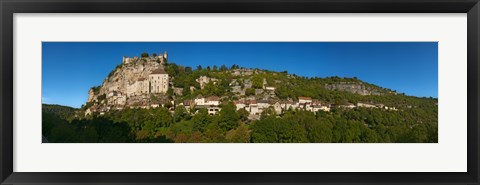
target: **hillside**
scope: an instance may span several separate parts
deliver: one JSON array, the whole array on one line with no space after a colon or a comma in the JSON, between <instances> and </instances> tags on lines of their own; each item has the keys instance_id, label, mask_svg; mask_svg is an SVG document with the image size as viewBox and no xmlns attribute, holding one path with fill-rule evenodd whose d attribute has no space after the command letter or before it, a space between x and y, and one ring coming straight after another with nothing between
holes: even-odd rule
<instances>
[{"instance_id":1,"label":"hillside","mask_svg":"<svg viewBox=\"0 0 480 185\"><path fill-rule=\"evenodd\" d=\"M317 101L318 105L333 106L348 106L352 104L356 106L360 103L384 107L406 108L416 106L420 106L425 103L432 105L436 103L436 99L425 99L408 96L353 78L330 77L326 78L309 78L290 74L286 71L278 72L260 69L245 68L235 65L228 67L224 65L208 67L198 66L194 69L188 66L182 66L168 61L166 52L161 56L150 56L144 54L144 57L124 58L122 63L112 70L101 85L90 89L88 101L82 108L86 110L86 114L105 112L113 109L120 110L127 108L153 108L162 106L169 108L194 102L199 97L219 99L219 103L234 102L243 102L249 100L261 100L268 101L270 105L280 102L293 103L298 102L298 97L307 97Z\"/></svg>"},{"instance_id":2,"label":"hillside","mask_svg":"<svg viewBox=\"0 0 480 185\"><path fill-rule=\"evenodd\" d=\"M438 142L438 100L434 98L423 98L410 96L354 78L331 77L325 78L308 78L282 71L278 72L264 69L252 69L235 65L229 66L182 66L168 60L166 52L162 56L144 54L132 58L124 57L122 63L110 72L101 85L90 89L88 101L78 110L48 105L44 105L44 136L51 142L245 142L275 143L280 142L314 142L319 143L340 142L381 142L385 143L398 142Z\"/></svg>"}]
</instances>

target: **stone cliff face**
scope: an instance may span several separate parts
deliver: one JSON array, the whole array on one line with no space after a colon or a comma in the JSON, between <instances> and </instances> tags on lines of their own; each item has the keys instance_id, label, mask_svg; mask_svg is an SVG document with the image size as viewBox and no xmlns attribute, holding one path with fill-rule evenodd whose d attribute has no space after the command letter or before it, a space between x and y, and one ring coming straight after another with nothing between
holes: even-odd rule
<instances>
[{"instance_id":1,"label":"stone cliff face","mask_svg":"<svg viewBox=\"0 0 480 185\"><path fill-rule=\"evenodd\" d=\"M132 97L130 98L132 89L135 90L139 89L139 82L148 82L149 75L156 70L164 70L164 63L166 59L161 56L156 57L134 58L124 58L123 63L117 66L108 76L103 82L101 86L94 88L90 89L89 93L89 97L87 102L97 102L98 104L102 104L102 100L106 99L109 105L123 105L127 104L127 97L131 99L137 99L139 98ZM145 97L149 97L146 94ZM148 85L145 87L148 88Z\"/></svg>"},{"instance_id":2,"label":"stone cliff face","mask_svg":"<svg viewBox=\"0 0 480 185\"><path fill-rule=\"evenodd\" d=\"M116 68L113 73L106 78L103 83L100 92L101 95L103 93L108 94L108 92L116 91L126 93L127 91L127 86L134 83L140 79L143 78L147 79L149 74L150 74L155 70L159 68L163 68L163 65L162 65L156 61L149 58L150 59L139 59L130 63L126 64L122 64L121 66Z\"/></svg>"},{"instance_id":3,"label":"stone cliff face","mask_svg":"<svg viewBox=\"0 0 480 185\"><path fill-rule=\"evenodd\" d=\"M325 87L326 89L331 90L345 91L347 92L354 93L362 95L381 95L382 93L376 90L365 86L366 85L362 83L348 82L338 82L340 83L330 84L326 84Z\"/></svg>"}]
</instances>

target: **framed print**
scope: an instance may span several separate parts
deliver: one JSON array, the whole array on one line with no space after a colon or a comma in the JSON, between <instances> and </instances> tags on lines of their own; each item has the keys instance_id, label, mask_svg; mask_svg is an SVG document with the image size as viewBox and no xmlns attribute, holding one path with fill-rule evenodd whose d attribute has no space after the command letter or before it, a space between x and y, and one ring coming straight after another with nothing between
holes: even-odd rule
<instances>
[{"instance_id":1,"label":"framed print","mask_svg":"<svg viewBox=\"0 0 480 185\"><path fill-rule=\"evenodd\" d=\"M156 0L135 2L136 1L2 1L1 125L1 184L257 184L275 183L354 184L389 183L412 184L478 184L478 148L479 8L478 1L407 1L401 0L389 2L364 0L356 1L170 1Z\"/></svg>"}]
</instances>

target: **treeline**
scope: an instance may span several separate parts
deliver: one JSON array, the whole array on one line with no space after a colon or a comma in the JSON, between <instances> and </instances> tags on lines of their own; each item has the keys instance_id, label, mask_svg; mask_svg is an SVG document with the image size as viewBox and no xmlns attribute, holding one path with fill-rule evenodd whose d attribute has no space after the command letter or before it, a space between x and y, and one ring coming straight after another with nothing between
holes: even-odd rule
<instances>
[{"instance_id":1,"label":"treeline","mask_svg":"<svg viewBox=\"0 0 480 185\"><path fill-rule=\"evenodd\" d=\"M260 120L254 121L248 121L248 112L242 109L236 111L235 106L231 103L223 105L218 115L209 115L206 109L200 109L198 113L191 115L184 107L180 106L171 114L166 108L146 109L127 109L120 111L111 111L101 116L93 116L85 118L79 118L68 121L53 113L49 112L43 112L43 133L49 142L88 143L106 142L111 143L146 142L181 142L198 143L202 142L219 143L237 142L244 143L301 143L305 142L314 143L399 143L438 142L437 109L413 108L402 111L388 111L381 109L358 108L352 109L334 109L330 112L314 112L289 110L281 115L276 115L274 109L268 109L262 113Z\"/></svg>"}]
</instances>

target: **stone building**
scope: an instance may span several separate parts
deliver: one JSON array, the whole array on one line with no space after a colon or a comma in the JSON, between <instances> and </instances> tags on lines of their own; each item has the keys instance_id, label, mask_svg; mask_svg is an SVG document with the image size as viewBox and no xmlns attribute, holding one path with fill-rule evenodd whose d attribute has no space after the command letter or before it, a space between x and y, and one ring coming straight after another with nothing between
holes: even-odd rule
<instances>
[{"instance_id":1,"label":"stone building","mask_svg":"<svg viewBox=\"0 0 480 185\"><path fill-rule=\"evenodd\" d=\"M168 89L169 80L169 76L168 75L162 68L159 68L155 70L149 75L150 89L150 93L166 93Z\"/></svg>"},{"instance_id":2,"label":"stone building","mask_svg":"<svg viewBox=\"0 0 480 185\"><path fill-rule=\"evenodd\" d=\"M149 81L145 78L139 78L137 82L136 81L137 85L137 93L141 94L145 94L149 93Z\"/></svg>"}]
</instances>

